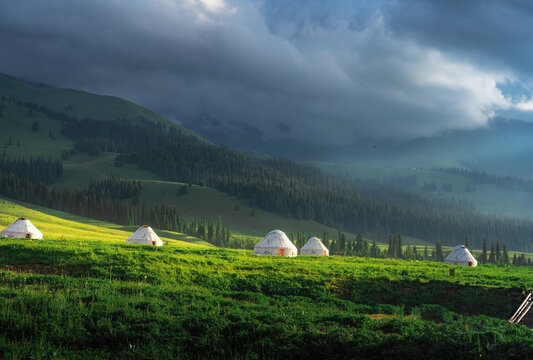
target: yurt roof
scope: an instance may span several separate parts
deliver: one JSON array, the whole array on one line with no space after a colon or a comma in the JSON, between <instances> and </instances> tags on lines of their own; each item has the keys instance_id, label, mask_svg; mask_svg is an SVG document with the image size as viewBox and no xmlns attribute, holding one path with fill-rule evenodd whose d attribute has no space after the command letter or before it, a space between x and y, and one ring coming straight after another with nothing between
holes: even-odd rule
<instances>
[{"instance_id":1,"label":"yurt roof","mask_svg":"<svg viewBox=\"0 0 533 360\"><path fill-rule=\"evenodd\" d=\"M42 238L42 233L32 224L30 220L21 217L16 220L10 225L2 231L2 233L25 234L31 233L33 236L33 238Z\"/></svg>"},{"instance_id":2,"label":"yurt roof","mask_svg":"<svg viewBox=\"0 0 533 360\"><path fill-rule=\"evenodd\" d=\"M161 241L157 234L153 231L151 227L147 225L143 225L137 229L126 241L133 240L144 240L148 242L153 241L161 242Z\"/></svg>"},{"instance_id":3,"label":"yurt roof","mask_svg":"<svg viewBox=\"0 0 533 360\"><path fill-rule=\"evenodd\" d=\"M292 249L297 250L293 243L290 240L283 231L279 230L273 230L268 233L255 247L270 248L288 248Z\"/></svg>"},{"instance_id":4,"label":"yurt roof","mask_svg":"<svg viewBox=\"0 0 533 360\"><path fill-rule=\"evenodd\" d=\"M320 239L316 237L311 237L307 242L302 248L302 250L308 249L321 250L327 250L326 246L322 243Z\"/></svg>"},{"instance_id":5,"label":"yurt roof","mask_svg":"<svg viewBox=\"0 0 533 360\"><path fill-rule=\"evenodd\" d=\"M450 254L445 258L445 261L450 261L471 262L478 262L464 245L459 245L454 247Z\"/></svg>"}]
</instances>

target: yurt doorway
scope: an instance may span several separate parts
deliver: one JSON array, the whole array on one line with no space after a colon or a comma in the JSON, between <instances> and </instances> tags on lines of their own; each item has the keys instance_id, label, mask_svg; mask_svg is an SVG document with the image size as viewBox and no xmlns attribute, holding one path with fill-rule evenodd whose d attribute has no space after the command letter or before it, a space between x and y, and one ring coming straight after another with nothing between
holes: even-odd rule
<instances>
[{"instance_id":1,"label":"yurt doorway","mask_svg":"<svg viewBox=\"0 0 533 360\"><path fill-rule=\"evenodd\" d=\"M284 256L284 249L279 249L278 254L280 256Z\"/></svg>"}]
</instances>

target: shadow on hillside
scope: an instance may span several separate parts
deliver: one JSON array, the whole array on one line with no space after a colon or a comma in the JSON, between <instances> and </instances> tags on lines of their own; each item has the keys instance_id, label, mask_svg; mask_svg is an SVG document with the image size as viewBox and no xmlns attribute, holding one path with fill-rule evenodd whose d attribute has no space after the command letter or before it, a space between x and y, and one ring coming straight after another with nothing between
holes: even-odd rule
<instances>
[{"instance_id":1,"label":"shadow on hillside","mask_svg":"<svg viewBox=\"0 0 533 360\"><path fill-rule=\"evenodd\" d=\"M476 315L481 314L504 319L509 318L523 300L525 292L521 289L515 288L490 287L478 285L466 285L440 280L423 281L415 280L391 280L383 277L381 278L359 279L349 278L334 280L333 293L342 299L349 300L356 303L362 303L370 305L387 304L412 308L428 304L436 304L463 315Z\"/></svg>"}]
</instances>

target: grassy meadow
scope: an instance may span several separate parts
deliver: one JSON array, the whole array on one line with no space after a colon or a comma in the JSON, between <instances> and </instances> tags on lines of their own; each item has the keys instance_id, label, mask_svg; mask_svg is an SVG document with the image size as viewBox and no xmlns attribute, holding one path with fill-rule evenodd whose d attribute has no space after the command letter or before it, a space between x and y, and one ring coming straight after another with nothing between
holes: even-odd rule
<instances>
[{"instance_id":1,"label":"grassy meadow","mask_svg":"<svg viewBox=\"0 0 533 360\"><path fill-rule=\"evenodd\" d=\"M27 217L42 232L45 240L80 241L124 243L125 239L131 235L137 228L136 226L125 226L119 225L66 213L59 211L37 206L5 200L0 197L0 228L4 228L14 222L18 217ZM154 229L163 241L187 247L205 247L210 245L202 240L183 234L170 231Z\"/></svg>"},{"instance_id":2,"label":"grassy meadow","mask_svg":"<svg viewBox=\"0 0 533 360\"><path fill-rule=\"evenodd\" d=\"M429 358L469 359L474 358L526 358L533 355L533 336L528 328L509 324L506 320L520 303L524 289L533 286L533 277L529 269L500 267L460 268L454 278L448 278L448 268L445 264L340 257L322 258L300 257L294 259L255 257L248 251L213 249L186 249L176 245L160 248L103 242L4 240L0 244L0 324L11 331L0 334L0 350L5 358L134 359L172 358L184 359L223 358L346 358L379 359L384 357L424 359Z\"/></svg>"},{"instance_id":3,"label":"grassy meadow","mask_svg":"<svg viewBox=\"0 0 533 360\"><path fill-rule=\"evenodd\" d=\"M515 358L522 359L533 357L533 334L527 327L509 324L507 320L521 302L526 290L533 288L533 273L529 267L481 266L477 268L457 267L455 277L449 277L449 266L441 263L333 256L328 258L301 256L295 258L255 257L251 251L218 249L183 241L170 241L169 246L159 248L123 243L128 232L120 226L3 201L0 205L0 225L5 226L18 216L27 216L45 235L45 240L0 239L0 326L9 330L0 333L0 357L10 359L262 359L288 358L429 359Z\"/></svg>"}]
</instances>

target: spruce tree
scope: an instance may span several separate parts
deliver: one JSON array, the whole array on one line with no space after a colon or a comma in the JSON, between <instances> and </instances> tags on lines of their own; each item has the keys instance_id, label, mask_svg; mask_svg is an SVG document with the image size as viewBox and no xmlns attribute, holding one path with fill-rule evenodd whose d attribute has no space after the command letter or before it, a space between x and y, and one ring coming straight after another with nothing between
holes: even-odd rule
<instances>
[{"instance_id":1,"label":"spruce tree","mask_svg":"<svg viewBox=\"0 0 533 360\"><path fill-rule=\"evenodd\" d=\"M402 255L404 259L412 259L413 255L412 250L410 246L406 246L406 248Z\"/></svg>"},{"instance_id":2,"label":"spruce tree","mask_svg":"<svg viewBox=\"0 0 533 360\"><path fill-rule=\"evenodd\" d=\"M483 244L482 253L480 257L480 262L483 264L487 263L488 258L487 251L487 244L486 239L483 239Z\"/></svg>"},{"instance_id":3,"label":"spruce tree","mask_svg":"<svg viewBox=\"0 0 533 360\"><path fill-rule=\"evenodd\" d=\"M402 254L402 238L401 234L398 234L397 240L398 238L397 253L397 258L402 259L403 255Z\"/></svg>"},{"instance_id":4,"label":"spruce tree","mask_svg":"<svg viewBox=\"0 0 533 360\"><path fill-rule=\"evenodd\" d=\"M375 258L378 257L379 257L379 248L378 248L375 240L373 240L371 249L370 250L370 256Z\"/></svg>"},{"instance_id":5,"label":"spruce tree","mask_svg":"<svg viewBox=\"0 0 533 360\"><path fill-rule=\"evenodd\" d=\"M442 250L442 246L440 242L436 242L435 251L435 255L436 261L440 262L444 261L444 258Z\"/></svg>"},{"instance_id":6,"label":"spruce tree","mask_svg":"<svg viewBox=\"0 0 533 360\"><path fill-rule=\"evenodd\" d=\"M362 254L363 248L363 239L361 234L359 232L356 237L355 245L354 250L355 255L360 256L364 256L363 252Z\"/></svg>"},{"instance_id":7,"label":"spruce tree","mask_svg":"<svg viewBox=\"0 0 533 360\"><path fill-rule=\"evenodd\" d=\"M502 263L508 265L510 260L509 261L509 256L507 251L507 247L505 243L503 245Z\"/></svg>"},{"instance_id":8,"label":"spruce tree","mask_svg":"<svg viewBox=\"0 0 533 360\"><path fill-rule=\"evenodd\" d=\"M496 256L495 245L494 241L492 241L491 246L491 248L488 261L489 263L494 264L496 263Z\"/></svg>"}]
</instances>

